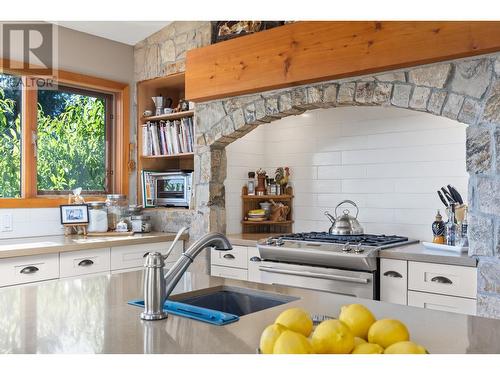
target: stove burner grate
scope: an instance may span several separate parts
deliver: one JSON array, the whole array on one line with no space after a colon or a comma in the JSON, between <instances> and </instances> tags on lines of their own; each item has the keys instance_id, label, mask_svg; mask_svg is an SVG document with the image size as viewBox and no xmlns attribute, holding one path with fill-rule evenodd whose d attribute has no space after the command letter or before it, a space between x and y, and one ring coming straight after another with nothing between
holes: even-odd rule
<instances>
[{"instance_id":1,"label":"stove burner grate","mask_svg":"<svg viewBox=\"0 0 500 375\"><path fill-rule=\"evenodd\" d=\"M302 233L293 233L281 235L278 238L285 240L305 241L314 242L344 244L348 242L352 244L361 244L367 246L385 246L393 244L401 243L409 241L407 237L392 235L376 235L372 234L352 235L334 235L327 232L304 232Z\"/></svg>"}]
</instances>

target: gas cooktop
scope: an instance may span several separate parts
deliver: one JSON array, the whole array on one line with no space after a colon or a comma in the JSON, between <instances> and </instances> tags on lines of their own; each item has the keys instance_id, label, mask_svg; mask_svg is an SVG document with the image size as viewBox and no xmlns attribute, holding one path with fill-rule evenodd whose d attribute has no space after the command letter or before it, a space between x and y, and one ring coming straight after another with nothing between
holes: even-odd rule
<instances>
[{"instance_id":1,"label":"gas cooktop","mask_svg":"<svg viewBox=\"0 0 500 375\"><path fill-rule=\"evenodd\" d=\"M316 242L336 244L344 244L348 243L354 245L372 246L384 248L396 246L400 244L408 243L410 240L406 237L394 235L377 235L373 234L351 235L338 235L330 234L327 232L305 232L301 233L293 233L285 234L275 237L277 239L292 241L299 241Z\"/></svg>"}]
</instances>

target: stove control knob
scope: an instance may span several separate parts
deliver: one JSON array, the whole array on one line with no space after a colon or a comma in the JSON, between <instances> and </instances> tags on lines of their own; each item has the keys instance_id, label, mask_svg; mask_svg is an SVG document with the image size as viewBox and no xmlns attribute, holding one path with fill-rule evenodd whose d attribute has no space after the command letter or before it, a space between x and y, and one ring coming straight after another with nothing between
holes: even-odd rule
<instances>
[{"instance_id":1,"label":"stove control knob","mask_svg":"<svg viewBox=\"0 0 500 375\"><path fill-rule=\"evenodd\" d=\"M278 246L283 246L284 244L284 240L282 238L278 238L277 240L276 238L275 245Z\"/></svg>"},{"instance_id":2,"label":"stove control knob","mask_svg":"<svg viewBox=\"0 0 500 375\"><path fill-rule=\"evenodd\" d=\"M265 243L268 245L273 245L275 241L272 237L268 237L270 238L267 238Z\"/></svg>"},{"instance_id":3,"label":"stove control knob","mask_svg":"<svg viewBox=\"0 0 500 375\"><path fill-rule=\"evenodd\" d=\"M361 244L357 244L355 248L354 247L354 252L357 253L363 253L364 251L364 249L363 249Z\"/></svg>"},{"instance_id":4,"label":"stove control knob","mask_svg":"<svg viewBox=\"0 0 500 375\"><path fill-rule=\"evenodd\" d=\"M350 244L351 243L347 243L343 245L342 250L344 252L350 252L352 250Z\"/></svg>"}]
</instances>

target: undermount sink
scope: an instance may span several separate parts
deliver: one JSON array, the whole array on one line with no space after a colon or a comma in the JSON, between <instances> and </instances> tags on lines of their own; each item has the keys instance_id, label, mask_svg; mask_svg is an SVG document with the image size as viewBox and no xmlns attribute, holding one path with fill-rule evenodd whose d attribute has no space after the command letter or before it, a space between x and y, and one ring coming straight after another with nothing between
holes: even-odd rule
<instances>
[{"instance_id":1,"label":"undermount sink","mask_svg":"<svg viewBox=\"0 0 500 375\"><path fill-rule=\"evenodd\" d=\"M298 297L270 293L257 290L243 288L233 287L223 285L215 287L203 289L171 296L170 300L193 306L222 312L235 315L239 317L284 304L297 300Z\"/></svg>"}]
</instances>

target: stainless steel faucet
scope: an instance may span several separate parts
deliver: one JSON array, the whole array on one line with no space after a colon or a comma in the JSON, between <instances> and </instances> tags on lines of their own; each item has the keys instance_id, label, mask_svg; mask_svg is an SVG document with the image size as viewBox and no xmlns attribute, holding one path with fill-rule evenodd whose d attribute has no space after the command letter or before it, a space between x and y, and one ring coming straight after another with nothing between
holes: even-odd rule
<instances>
[{"instance_id":1,"label":"stainless steel faucet","mask_svg":"<svg viewBox=\"0 0 500 375\"><path fill-rule=\"evenodd\" d=\"M145 264L144 285L144 310L141 314L141 319L146 320L158 320L167 318L167 313L163 311L163 305L187 269L201 251L206 248L214 248L215 250L224 251L231 250L232 246L229 241L223 234L217 233L210 233L205 235L193 243L181 256L168 272L165 276L164 274L165 258L162 254L156 252L148 254ZM176 238L180 237L179 232Z\"/></svg>"}]
</instances>

